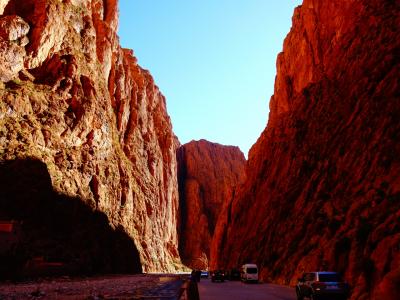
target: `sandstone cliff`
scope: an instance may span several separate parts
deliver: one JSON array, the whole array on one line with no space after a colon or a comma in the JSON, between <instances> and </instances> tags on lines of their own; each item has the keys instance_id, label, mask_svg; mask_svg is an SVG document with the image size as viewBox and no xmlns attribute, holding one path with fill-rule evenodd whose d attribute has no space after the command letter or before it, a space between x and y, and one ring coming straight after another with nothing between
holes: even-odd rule
<instances>
[{"instance_id":1,"label":"sandstone cliff","mask_svg":"<svg viewBox=\"0 0 400 300\"><path fill-rule=\"evenodd\" d=\"M0 159L3 164L9 161L37 160L45 164L55 193L79 199L93 211L105 213L111 229L119 228L134 241L144 271L173 271L178 260L176 225L178 206L178 194L176 152L178 142L172 131L170 119L167 114L165 100L148 72L139 66L131 50L121 48L116 34L118 19L117 0L0 0L0 114ZM1 211L1 219L16 219L11 211ZM46 252L34 254L46 257ZM0 200L13 202L12 198Z\"/></svg>"},{"instance_id":2,"label":"sandstone cliff","mask_svg":"<svg viewBox=\"0 0 400 300\"><path fill-rule=\"evenodd\" d=\"M400 9L398 1L362 0L338 1L304 0L303 4L294 11L292 28L284 42L283 51L278 57L275 90L270 103L270 116L268 126L250 151L246 182L233 201L232 206L225 214L231 217L229 224L217 224L217 234L212 246L219 245L211 259L212 266L232 267L253 260L262 268L262 279L294 284L302 271L329 269L342 271L353 288L352 299L396 299L400 293L400 154L399 55L400 38L398 27L400 23Z\"/></svg>"},{"instance_id":3,"label":"sandstone cliff","mask_svg":"<svg viewBox=\"0 0 400 300\"><path fill-rule=\"evenodd\" d=\"M229 146L225 146L203 140L198 141L193 141L180 147L177 154L179 167L178 178L180 194L180 225L179 248L183 263L193 268L200 269L207 269L210 255L210 247L211 239L214 233L215 225L224 206L230 203L234 195L236 186L244 181L245 177L245 159L243 154L238 147Z\"/></svg>"}]
</instances>

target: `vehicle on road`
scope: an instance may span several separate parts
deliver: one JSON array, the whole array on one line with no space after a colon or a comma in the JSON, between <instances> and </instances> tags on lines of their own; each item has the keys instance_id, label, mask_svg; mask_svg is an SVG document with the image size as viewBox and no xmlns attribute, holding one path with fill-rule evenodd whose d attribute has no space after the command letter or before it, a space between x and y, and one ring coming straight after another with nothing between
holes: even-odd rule
<instances>
[{"instance_id":1,"label":"vehicle on road","mask_svg":"<svg viewBox=\"0 0 400 300\"><path fill-rule=\"evenodd\" d=\"M344 300L348 298L349 291L349 287L347 283L343 281L339 273L335 272L310 272L308 273L304 273L302 277L298 279L298 283L296 286L296 291L297 299L302 300L306 297L313 300L319 299L332 298Z\"/></svg>"},{"instance_id":2,"label":"vehicle on road","mask_svg":"<svg viewBox=\"0 0 400 300\"><path fill-rule=\"evenodd\" d=\"M229 280L233 281L238 280L242 279L241 278L241 274L239 270L237 269L231 269L229 273Z\"/></svg>"},{"instance_id":3,"label":"vehicle on road","mask_svg":"<svg viewBox=\"0 0 400 300\"><path fill-rule=\"evenodd\" d=\"M201 273L201 278L208 278L209 276L209 272L204 270L202 270Z\"/></svg>"},{"instance_id":4,"label":"vehicle on road","mask_svg":"<svg viewBox=\"0 0 400 300\"><path fill-rule=\"evenodd\" d=\"M219 281L224 282L225 278L225 273L221 270L215 270L211 272L211 281L214 282Z\"/></svg>"},{"instance_id":5,"label":"vehicle on road","mask_svg":"<svg viewBox=\"0 0 400 300\"><path fill-rule=\"evenodd\" d=\"M256 264L244 264L241 269L241 280L244 282L258 282L258 268Z\"/></svg>"}]
</instances>

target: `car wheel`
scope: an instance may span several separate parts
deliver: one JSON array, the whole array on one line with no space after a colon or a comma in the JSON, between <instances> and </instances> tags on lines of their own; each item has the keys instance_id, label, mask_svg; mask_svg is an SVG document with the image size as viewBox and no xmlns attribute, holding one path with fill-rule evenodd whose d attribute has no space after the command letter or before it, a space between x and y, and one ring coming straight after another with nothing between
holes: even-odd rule
<instances>
[{"instance_id":1,"label":"car wheel","mask_svg":"<svg viewBox=\"0 0 400 300\"><path fill-rule=\"evenodd\" d=\"M313 294L310 295L310 300L319 300L319 297Z\"/></svg>"},{"instance_id":2,"label":"car wheel","mask_svg":"<svg viewBox=\"0 0 400 300\"><path fill-rule=\"evenodd\" d=\"M297 300L304 300L304 298L300 293L298 289L296 289L296 292Z\"/></svg>"}]
</instances>

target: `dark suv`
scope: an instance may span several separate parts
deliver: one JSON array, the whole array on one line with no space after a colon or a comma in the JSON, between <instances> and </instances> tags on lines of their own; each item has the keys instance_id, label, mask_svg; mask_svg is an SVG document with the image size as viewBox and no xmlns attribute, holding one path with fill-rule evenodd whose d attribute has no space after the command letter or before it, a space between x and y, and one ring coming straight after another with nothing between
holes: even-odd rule
<instances>
[{"instance_id":1,"label":"dark suv","mask_svg":"<svg viewBox=\"0 0 400 300\"><path fill-rule=\"evenodd\" d=\"M224 282L225 276L224 272L221 270L216 270L211 272L211 280L212 282L219 281Z\"/></svg>"},{"instance_id":2,"label":"dark suv","mask_svg":"<svg viewBox=\"0 0 400 300\"><path fill-rule=\"evenodd\" d=\"M296 294L298 300L303 300L305 296L312 300L319 299L347 299L348 297L349 288L347 283L343 281L339 273L335 272L312 272L308 273L304 273L296 286Z\"/></svg>"},{"instance_id":3,"label":"dark suv","mask_svg":"<svg viewBox=\"0 0 400 300\"><path fill-rule=\"evenodd\" d=\"M232 269L229 274L229 280L233 281L236 280L240 280L241 278L241 274L239 270L237 269Z\"/></svg>"}]
</instances>

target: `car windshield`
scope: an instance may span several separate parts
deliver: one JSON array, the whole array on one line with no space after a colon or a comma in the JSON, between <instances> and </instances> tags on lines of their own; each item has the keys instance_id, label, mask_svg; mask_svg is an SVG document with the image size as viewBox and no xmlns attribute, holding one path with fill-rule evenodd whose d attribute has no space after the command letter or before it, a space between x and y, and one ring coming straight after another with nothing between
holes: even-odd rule
<instances>
[{"instance_id":1,"label":"car windshield","mask_svg":"<svg viewBox=\"0 0 400 300\"><path fill-rule=\"evenodd\" d=\"M330 273L332 274L319 274L319 281L322 282L340 282L341 280L341 278L339 274L335 273Z\"/></svg>"},{"instance_id":2,"label":"car windshield","mask_svg":"<svg viewBox=\"0 0 400 300\"><path fill-rule=\"evenodd\" d=\"M250 274L256 274L257 272L257 268L247 268L247 273Z\"/></svg>"}]
</instances>

